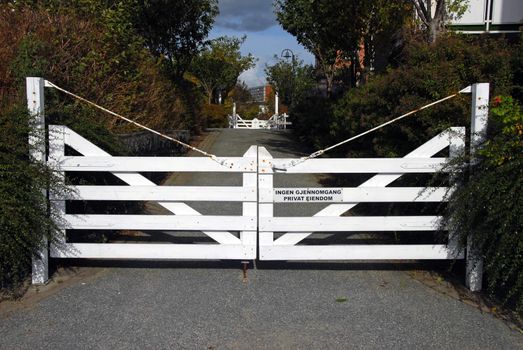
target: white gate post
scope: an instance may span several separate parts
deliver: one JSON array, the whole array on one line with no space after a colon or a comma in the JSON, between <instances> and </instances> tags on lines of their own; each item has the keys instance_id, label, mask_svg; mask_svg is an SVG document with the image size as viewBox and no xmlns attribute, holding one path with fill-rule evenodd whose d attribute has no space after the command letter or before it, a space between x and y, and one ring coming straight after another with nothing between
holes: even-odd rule
<instances>
[{"instance_id":1,"label":"white gate post","mask_svg":"<svg viewBox=\"0 0 523 350\"><path fill-rule=\"evenodd\" d=\"M28 141L31 147L30 152L30 157L32 161L46 163L45 130L44 101L44 79L37 77L26 77L27 103L28 110L33 120L35 126L34 135L30 135ZM32 256L32 284L45 284L48 280L48 242L45 236L39 244L38 255ZM47 199L47 190L42 188L42 195Z\"/></svg>"},{"instance_id":2,"label":"white gate post","mask_svg":"<svg viewBox=\"0 0 523 350\"><path fill-rule=\"evenodd\" d=\"M489 83L479 83L473 85L471 90L472 94L471 117L471 135L470 148L471 162L473 162L474 156L477 149L484 140L486 135L488 115L489 97ZM469 240L467 243L466 270L466 286L472 291L480 291L482 286L483 264L483 260L480 253L474 248Z\"/></svg>"},{"instance_id":3,"label":"white gate post","mask_svg":"<svg viewBox=\"0 0 523 350\"><path fill-rule=\"evenodd\" d=\"M231 127L236 128L237 128L237 118L236 107L236 103L233 103L233 109L232 114L233 126Z\"/></svg>"},{"instance_id":4,"label":"white gate post","mask_svg":"<svg viewBox=\"0 0 523 350\"><path fill-rule=\"evenodd\" d=\"M256 170L256 172L243 173L243 187L247 190L256 190L257 186L257 168L258 146L252 145L243 156L245 157L256 158L256 163L252 165ZM240 231L240 239L243 245L247 247L249 257L256 258L257 238L257 231ZM249 217L257 217L258 213L258 203L251 201L244 201L242 204L242 215Z\"/></svg>"},{"instance_id":5,"label":"white gate post","mask_svg":"<svg viewBox=\"0 0 523 350\"><path fill-rule=\"evenodd\" d=\"M277 116L279 113L279 98L278 93L275 93L275 115Z\"/></svg>"},{"instance_id":6,"label":"white gate post","mask_svg":"<svg viewBox=\"0 0 523 350\"><path fill-rule=\"evenodd\" d=\"M265 147L258 147L258 180L259 202L259 211L258 216L260 221L266 218L272 218L274 215L274 206L272 202L273 182L273 172L271 164L272 157ZM259 258L263 259L264 251L270 248L274 243L274 232L270 232L259 230L258 234L259 244Z\"/></svg>"}]
</instances>

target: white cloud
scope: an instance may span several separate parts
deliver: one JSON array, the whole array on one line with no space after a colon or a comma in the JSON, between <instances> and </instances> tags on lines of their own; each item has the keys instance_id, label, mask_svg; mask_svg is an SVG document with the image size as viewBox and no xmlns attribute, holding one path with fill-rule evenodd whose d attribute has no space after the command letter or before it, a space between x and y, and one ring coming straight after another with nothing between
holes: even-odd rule
<instances>
[{"instance_id":1,"label":"white cloud","mask_svg":"<svg viewBox=\"0 0 523 350\"><path fill-rule=\"evenodd\" d=\"M239 80L243 81L250 87L264 85L266 81L265 78L265 74L263 71L265 63L258 61L256 66L244 72L239 76Z\"/></svg>"}]
</instances>

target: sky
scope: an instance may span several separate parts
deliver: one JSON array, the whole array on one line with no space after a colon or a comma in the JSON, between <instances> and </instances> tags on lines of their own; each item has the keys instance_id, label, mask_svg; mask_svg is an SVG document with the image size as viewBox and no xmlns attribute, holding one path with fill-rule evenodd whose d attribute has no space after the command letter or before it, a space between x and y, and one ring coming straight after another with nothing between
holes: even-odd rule
<instances>
[{"instance_id":1,"label":"sky","mask_svg":"<svg viewBox=\"0 0 523 350\"><path fill-rule=\"evenodd\" d=\"M243 55L252 54L258 59L255 67L243 73L239 79L243 81L250 87L257 86L265 84L264 68L267 63L271 64L275 63L274 55L281 55L282 50L289 49L300 59L307 63L314 63L314 57L296 41L294 37L282 29L276 20L271 0L218 0L220 13L217 17L209 37L212 39L223 35L240 37L246 34L247 38L241 49Z\"/></svg>"}]
</instances>

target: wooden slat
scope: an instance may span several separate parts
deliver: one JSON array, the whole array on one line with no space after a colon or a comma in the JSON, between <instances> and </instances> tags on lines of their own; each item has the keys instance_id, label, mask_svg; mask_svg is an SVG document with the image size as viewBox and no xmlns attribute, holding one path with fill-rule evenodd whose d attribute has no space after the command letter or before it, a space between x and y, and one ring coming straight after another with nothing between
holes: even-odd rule
<instances>
[{"instance_id":1,"label":"wooden slat","mask_svg":"<svg viewBox=\"0 0 523 350\"><path fill-rule=\"evenodd\" d=\"M463 259L463 253L448 249L446 245L435 245L349 245L345 246L335 245L311 245L289 246L260 246L260 260L288 260L311 261L326 260L330 261L335 260L429 260L452 259Z\"/></svg>"},{"instance_id":2,"label":"wooden slat","mask_svg":"<svg viewBox=\"0 0 523 350\"><path fill-rule=\"evenodd\" d=\"M260 217L259 222L260 231L287 232L300 232L304 231L319 232L341 232L364 231L430 231L438 229L438 222L441 218L438 216L370 216L348 217L318 217L276 217L268 218Z\"/></svg>"},{"instance_id":3,"label":"wooden slat","mask_svg":"<svg viewBox=\"0 0 523 350\"><path fill-rule=\"evenodd\" d=\"M204 157L93 157L71 156L66 156L60 160L60 170L65 171L99 171L122 172L256 172L256 159L237 157L223 158L226 162L227 166L222 165L212 159Z\"/></svg>"},{"instance_id":4,"label":"wooden slat","mask_svg":"<svg viewBox=\"0 0 523 350\"><path fill-rule=\"evenodd\" d=\"M348 158L346 159L312 159L291 167L287 168L286 173L433 173L440 170L447 160L447 158ZM271 160L275 168L286 168L294 159L289 159L280 158Z\"/></svg>"},{"instance_id":5,"label":"wooden slat","mask_svg":"<svg viewBox=\"0 0 523 350\"><path fill-rule=\"evenodd\" d=\"M52 198L50 199L85 200L122 201L126 200L147 201L241 201L257 201L256 188L249 188L225 186L69 186L71 192L66 194L63 198Z\"/></svg>"},{"instance_id":6,"label":"wooden slat","mask_svg":"<svg viewBox=\"0 0 523 350\"><path fill-rule=\"evenodd\" d=\"M213 231L226 230L238 231L245 230L256 230L256 217L228 216L191 216L169 215L111 215L91 214L85 215L67 214L64 217L68 229L87 229L110 230L209 230Z\"/></svg>"},{"instance_id":7,"label":"wooden slat","mask_svg":"<svg viewBox=\"0 0 523 350\"><path fill-rule=\"evenodd\" d=\"M439 202L444 201L447 187L387 187L383 188L377 187L358 187L356 188L342 188L342 200L338 201L326 200L325 202L351 203L370 202ZM260 203L287 203L279 199L273 200L273 193L270 189L260 190ZM327 190L330 188L322 188L321 189Z\"/></svg>"},{"instance_id":8,"label":"wooden slat","mask_svg":"<svg viewBox=\"0 0 523 350\"><path fill-rule=\"evenodd\" d=\"M80 258L103 259L129 259L166 260L189 259L207 260L230 259L252 259L256 258L256 246L240 245L181 244L152 244L130 243L126 244L116 243L104 243L100 244L92 243L68 243L59 248L55 247L51 251L51 256L58 258Z\"/></svg>"}]
</instances>

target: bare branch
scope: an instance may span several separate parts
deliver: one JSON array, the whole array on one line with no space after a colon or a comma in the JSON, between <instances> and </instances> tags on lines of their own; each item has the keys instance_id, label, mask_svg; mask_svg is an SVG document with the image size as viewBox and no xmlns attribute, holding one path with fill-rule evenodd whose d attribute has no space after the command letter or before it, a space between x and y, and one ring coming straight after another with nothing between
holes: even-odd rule
<instances>
[{"instance_id":1,"label":"bare branch","mask_svg":"<svg viewBox=\"0 0 523 350\"><path fill-rule=\"evenodd\" d=\"M427 19L426 12L427 14L426 9L423 3L423 0L411 0L411 1L415 7L419 17L426 26L429 26L430 19Z\"/></svg>"},{"instance_id":2,"label":"bare branch","mask_svg":"<svg viewBox=\"0 0 523 350\"><path fill-rule=\"evenodd\" d=\"M425 5L425 0L415 0L415 2L419 4L422 11L427 21L428 21L429 23L432 18L431 8L432 0L426 0L427 5Z\"/></svg>"}]
</instances>

